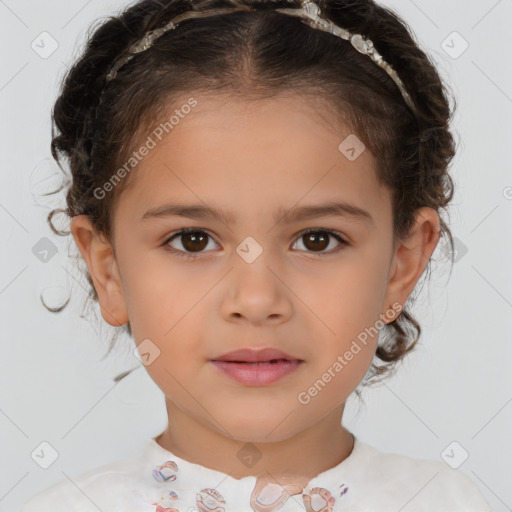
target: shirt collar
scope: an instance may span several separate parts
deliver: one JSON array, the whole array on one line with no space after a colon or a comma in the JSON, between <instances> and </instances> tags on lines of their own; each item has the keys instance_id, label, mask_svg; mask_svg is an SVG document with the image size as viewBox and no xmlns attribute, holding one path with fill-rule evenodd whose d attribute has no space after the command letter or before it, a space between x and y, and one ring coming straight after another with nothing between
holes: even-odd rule
<instances>
[{"instance_id":1,"label":"shirt collar","mask_svg":"<svg viewBox=\"0 0 512 512\"><path fill-rule=\"evenodd\" d=\"M308 512L319 511L330 512L335 503L339 504L350 491L350 483L364 450L364 444L354 434L354 446L349 456L336 466L320 473L309 481L305 488L293 484L282 486L265 477L248 476L237 479L225 473L183 459L159 445L155 438L150 438L147 442L142 455L141 468L144 472L143 477L148 484L161 490L163 500L159 504L163 510L179 502L180 506L196 507L201 512L248 511L250 506L255 512L285 512L300 509Z\"/></svg>"}]
</instances>

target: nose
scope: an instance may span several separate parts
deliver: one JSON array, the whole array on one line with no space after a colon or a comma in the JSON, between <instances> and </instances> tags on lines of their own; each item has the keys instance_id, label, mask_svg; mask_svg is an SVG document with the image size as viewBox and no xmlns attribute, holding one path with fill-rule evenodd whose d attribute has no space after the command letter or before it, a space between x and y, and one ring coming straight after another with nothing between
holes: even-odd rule
<instances>
[{"instance_id":1,"label":"nose","mask_svg":"<svg viewBox=\"0 0 512 512\"><path fill-rule=\"evenodd\" d=\"M249 264L242 260L236 262L227 280L221 308L221 313L227 321L244 321L256 325L262 325L269 322L273 325L288 321L292 315L293 307L292 300L293 294L285 283L283 277L279 276L279 269L274 269L268 265L266 260L260 256L257 260Z\"/></svg>"}]
</instances>

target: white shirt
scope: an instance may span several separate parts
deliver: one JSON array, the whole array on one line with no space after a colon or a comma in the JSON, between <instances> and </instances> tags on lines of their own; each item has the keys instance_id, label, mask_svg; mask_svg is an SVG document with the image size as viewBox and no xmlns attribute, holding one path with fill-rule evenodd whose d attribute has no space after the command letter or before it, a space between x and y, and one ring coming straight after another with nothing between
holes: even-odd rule
<instances>
[{"instance_id":1,"label":"white shirt","mask_svg":"<svg viewBox=\"0 0 512 512\"><path fill-rule=\"evenodd\" d=\"M303 489L284 488L272 482L265 484L254 475L236 479L224 473L182 459L160 446L154 438L149 439L142 453L138 456L119 460L61 482L34 496L26 503L20 512L265 512L360 512L364 511L393 512L448 512L461 511L487 512L492 511L476 484L465 474L441 461L418 459L399 454L383 453L355 437L352 453L338 465L319 474Z\"/></svg>"}]
</instances>

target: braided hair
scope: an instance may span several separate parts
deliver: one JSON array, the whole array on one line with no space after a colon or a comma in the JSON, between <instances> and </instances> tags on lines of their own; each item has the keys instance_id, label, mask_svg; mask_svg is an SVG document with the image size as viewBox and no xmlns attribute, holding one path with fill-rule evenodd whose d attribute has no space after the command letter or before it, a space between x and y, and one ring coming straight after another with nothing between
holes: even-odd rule
<instances>
[{"instance_id":1,"label":"braided hair","mask_svg":"<svg viewBox=\"0 0 512 512\"><path fill-rule=\"evenodd\" d=\"M417 112L413 114L390 77L367 57L357 52L349 42L306 26L297 19L274 12L275 8L299 6L298 0L141 0L117 15L102 20L99 27L91 27L83 53L66 74L52 112L52 154L63 171L62 160L69 164L71 183L66 195L67 208L50 211L48 221L54 233L65 236L71 232L57 230L51 220L57 212L68 216L87 215L99 233L112 240L112 213L123 190L131 184L130 176L121 181L105 199L98 200L94 194L127 159L142 134L147 134L163 106L193 92L219 92L248 97L277 95L281 92L310 90L327 101L377 158L377 179L392 191L393 232L395 241L405 237L414 223L414 214L420 207L431 207L441 214L453 197L453 183L447 170L455 153L455 142L449 127L453 114L448 101L448 91L429 56L420 48L407 25L396 13L369 0L322 0L319 4L323 16L353 33L363 34L372 40L377 50L397 72L414 102ZM397 317L383 327L372 365L362 385L382 380L413 349L421 334L421 327L408 308L416 299L417 287ZM127 62L111 83L105 80L114 62L148 31L164 26L172 18L191 9L230 7L234 5L249 5L258 10L185 21L159 38L151 48ZM447 223L440 217L441 236L449 239L453 265L453 239ZM85 270L90 289L88 299L97 303L98 297L89 272ZM121 329L132 336L129 322L114 333L107 354L111 351ZM430 260L425 273L430 277Z\"/></svg>"}]
</instances>

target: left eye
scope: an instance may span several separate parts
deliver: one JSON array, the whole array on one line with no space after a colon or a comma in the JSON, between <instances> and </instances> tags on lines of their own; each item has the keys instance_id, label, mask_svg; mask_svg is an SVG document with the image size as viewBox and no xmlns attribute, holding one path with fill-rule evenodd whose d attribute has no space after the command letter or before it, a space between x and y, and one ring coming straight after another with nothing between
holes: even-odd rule
<instances>
[{"instance_id":1,"label":"left eye","mask_svg":"<svg viewBox=\"0 0 512 512\"><path fill-rule=\"evenodd\" d=\"M330 251L322 251L331 244L327 243L326 247L326 242L330 238L334 238L341 246L349 244L336 233L332 231L328 230L318 229L310 229L306 231L301 233L298 240L305 239L307 244L311 244L310 247L323 250L320 252L326 252L330 253L337 252L340 248L335 249Z\"/></svg>"},{"instance_id":2,"label":"left eye","mask_svg":"<svg viewBox=\"0 0 512 512\"><path fill-rule=\"evenodd\" d=\"M191 228L185 228L175 233L163 243L168 251L187 257L195 257L195 255L204 252L208 239L212 237L205 230ZM305 246L307 251L322 254L327 253L331 254L340 250L340 246L344 246L349 244L335 232L323 229L309 229L299 234L298 240L305 240ZM330 244L332 237L339 243L337 250L324 251ZM170 243L176 239L181 242L183 249L171 247Z\"/></svg>"}]
</instances>

